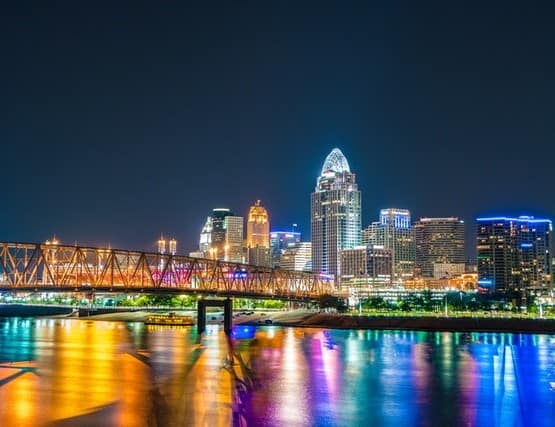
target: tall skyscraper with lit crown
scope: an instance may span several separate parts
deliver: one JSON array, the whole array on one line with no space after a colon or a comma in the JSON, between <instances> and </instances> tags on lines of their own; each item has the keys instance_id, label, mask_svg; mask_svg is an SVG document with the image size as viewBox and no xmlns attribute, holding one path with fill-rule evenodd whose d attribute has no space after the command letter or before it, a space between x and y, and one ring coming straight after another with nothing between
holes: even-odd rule
<instances>
[{"instance_id":1,"label":"tall skyscraper with lit crown","mask_svg":"<svg viewBox=\"0 0 555 427\"><path fill-rule=\"evenodd\" d=\"M361 195L357 187L355 174L351 172L346 158L338 148L334 148L325 160L314 191L311 195L311 230L312 252L312 271L333 275L337 278L340 273L340 258L339 254L341 250L353 248L360 244L361 222Z\"/></svg>"},{"instance_id":2,"label":"tall skyscraper with lit crown","mask_svg":"<svg viewBox=\"0 0 555 427\"><path fill-rule=\"evenodd\" d=\"M269 216L267 210L261 205L261 201L257 200L255 204L250 208L247 220L247 247L253 248L258 246L262 247L269 248L269 235L270 231Z\"/></svg>"},{"instance_id":3,"label":"tall skyscraper with lit crown","mask_svg":"<svg viewBox=\"0 0 555 427\"><path fill-rule=\"evenodd\" d=\"M267 211L262 205L260 200L257 200L255 204L250 207L249 213L247 219L247 239L246 243L247 249L247 260L249 264L271 267L270 244L270 233L269 216Z\"/></svg>"}]
</instances>

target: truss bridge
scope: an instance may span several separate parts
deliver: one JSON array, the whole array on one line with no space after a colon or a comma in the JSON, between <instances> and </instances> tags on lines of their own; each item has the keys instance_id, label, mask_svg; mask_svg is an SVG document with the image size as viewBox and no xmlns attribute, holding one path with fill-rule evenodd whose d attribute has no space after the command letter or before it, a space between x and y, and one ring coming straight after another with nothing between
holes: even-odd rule
<instances>
[{"instance_id":1,"label":"truss bridge","mask_svg":"<svg viewBox=\"0 0 555 427\"><path fill-rule=\"evenodd\" d=\"M333 290L333 280L317 274L268 268L209 259L194 258L185 256L126 250L65 245L48 243L40 244L34 243L0 242L0 291L30 291L61 292L96 291L117 292L190 293L231 297L276 298L291 300L313 300L324 294L331 294Z\"/></svg>"}]
</instances>

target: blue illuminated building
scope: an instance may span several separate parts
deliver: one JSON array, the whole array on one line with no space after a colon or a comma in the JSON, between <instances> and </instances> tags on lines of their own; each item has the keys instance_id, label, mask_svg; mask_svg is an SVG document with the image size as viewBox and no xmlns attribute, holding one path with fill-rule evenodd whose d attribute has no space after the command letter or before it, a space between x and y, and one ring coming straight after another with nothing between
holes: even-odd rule
<instances>
[{"instance_id":1,"label":"blue illuminated building","mask_svg":"<svg viewBox=\"0 0 555 427\"><path fill-rule=\"evenodd\" d=\"M504 293L514 291L523 291L527 293L543 294L552 288L552 251L551 247L552 221L547 219L538 219L528 216L521 216L517 218L501 217L477 218L477 244L478 286L490 292Z\"/></svg>"},{"instance_id":2,"label":"blue illuminated building","mask_svg":"<svg viewBox=\"0 0 555 427\"><path fill-rule=\"evenodd\" d=\"M270 231L270 250L272 261L272 266L279 266L280 259L281 255L285 249L295 247L295 245L301 241L301 233L292 231Z\"/></svg>"}]
</instances>

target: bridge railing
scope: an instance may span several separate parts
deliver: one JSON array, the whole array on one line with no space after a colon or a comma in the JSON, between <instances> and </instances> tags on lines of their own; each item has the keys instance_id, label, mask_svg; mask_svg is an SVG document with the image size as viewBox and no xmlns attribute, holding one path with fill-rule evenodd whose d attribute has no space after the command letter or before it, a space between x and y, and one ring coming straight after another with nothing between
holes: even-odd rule
<instances>
[{"instance_id":1,"label":"bridge railing","mask_svg":"<svg viewBox=\"0 0 555 427\"><path fill-rule=\"evenodd\" d=\"M49 244L6 242L0 242L0 284L3 289L67 289L71 288L90 289L155 290L211 291L222 294L279 296L289 298L315 297L333 292L333 281L317 274L259 267L250 265L176 255L103 248Z\"/></svg>"}]
</instances>

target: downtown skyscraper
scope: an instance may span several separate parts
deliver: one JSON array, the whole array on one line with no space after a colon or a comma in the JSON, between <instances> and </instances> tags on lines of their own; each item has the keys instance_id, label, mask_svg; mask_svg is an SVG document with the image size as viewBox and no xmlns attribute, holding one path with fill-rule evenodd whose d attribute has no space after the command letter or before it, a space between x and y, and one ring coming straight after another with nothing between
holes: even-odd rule
<instances>
[{"instance_id":1,"label":"downtown skyscraper","mask_svg":"<svg viewBox=\"0 0 555 427\"><path fill-rule=\"evenodd\" d=\"M517 218L501 217L477 218L477 243L478 285L489 292L504 293L519 291L541 293L552 289L552 251L551 247L552 221L548 219L537 219L527 216L521 216Z\"/></svg>"},{"instance_id":2,"label":"downtown skyscraper","mask_svg":"<svg viewBox=\"0 0 555 427\"><path fill-rule=\"evenodd\" d=\"M296 247L294 246L301 241L301 236L300 232L288 231L272 231L270 234L270 247L272 263L272 267L276 267L280 266L280 259L285 249Z\"/></svg>"},{"instance_id":3,"label":"downtown skyscraper","mask_svg":"<svg viewBox=\"0 0 555 427\"><path fill-rule=\"evenodd\" d=\"M215 208L211 216L207 218L206 222L201 231L198 251L191 252L191 256L198 257L203 257L225 261L238 262L244 262L245 258L243 252L243 217L235 216L231 210L226 208Z\"/></svg>"},{"instance_id":4,"label":"downtown skyscraper","mask_svg":"<svg viewBox=\"0 0 555 427\"><path fill-rule=\"evenodd\" d=\"M459 275L465 273L465 241L464 237L465 229L464 222L456 217L434 218L424 217L414 223L416 247L416 272L423 277L433 277L437 279L443 277L447 277Z\"/></svg>"},{"instance_id":5,"label":"downtown skyscraper","mask_svg":"<svg viewBox=\"0 0 555 427\"><path fill-rule=\"evenodd\" d=\"M361 221L361 195L357 187L355 174L351 172L346 158L338 148L334 148L325 160L314 191L311 195L311 230L312 252L312 268L314 272L332 275L338 280L340 272L340 251L344 249L350 249L360 245Z\"/></svg>"},{"instance_id":6,"label":"downtown skyscraper","mask_svg":"<svg viewBox=\"0 0 555 427\"><path fill-rule=\"evenodd\" d=\"M393 283L400 284L405 280L411 280L414 276L415 252L416 251L415 244L414 230L411 223L410 211L405 209L392 208L380 209L380 220L376 222L372 222L366 229L362 231L362 242L366 245L376 245L391 250L391 257L393 272Z\"/></svg>"},{"instance_id":7,"label":"downtown skyscraper","mask_svg":"<svg viewBox=\"0 0 555 427\"><path fill-rule=\"evenodd\" d=\"M246 242L247 250L247 261L249 264L268 267L271 267L270 244L270 229L269 216L267 211L262 205L260 200L257 200L255 204L250 207L247 219L247 238Z\"/></svg>"}]
</instances>

